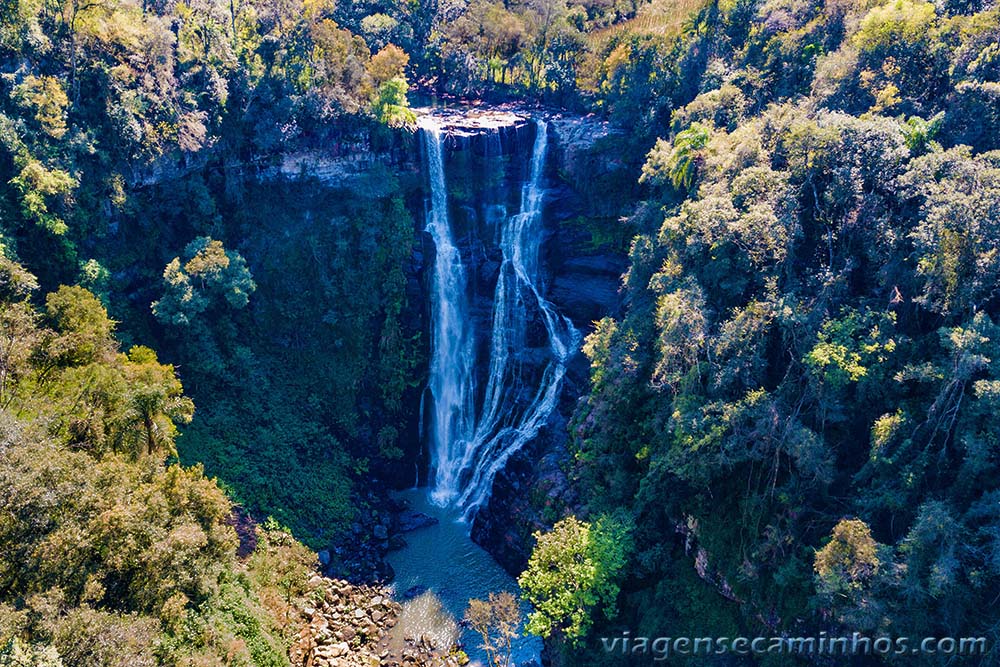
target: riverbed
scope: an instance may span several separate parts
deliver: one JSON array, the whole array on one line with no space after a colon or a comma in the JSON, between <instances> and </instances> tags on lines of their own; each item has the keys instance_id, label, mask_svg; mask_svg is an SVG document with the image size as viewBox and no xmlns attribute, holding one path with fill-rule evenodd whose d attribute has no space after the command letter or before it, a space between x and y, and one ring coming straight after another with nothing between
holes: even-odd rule
<instances>
[{"instance_id":1,"label":"riverbed","mask_svg":"<svg viewBox=\"0 0 1000 667\"><path fill-rule=\"evenodd\" d=\"M491 592L509 591L518 594L517 583L479 546L469 538L469 526L454 508L443 508L431 503L426 489L414 489L397 494L398 499L408 501L412 509L439 519L438 524L406 533L407 547L388 555L387 560L395 571L394 587L397 599L402 600L407 591L426 589L426 593L419 594L403 602L404 609L394 633L400 642L404 635L419 637L422 633L433 637L439 645L458 638L472 661L471 666L488 665L485 654L480 647L481 640L475 632L457 626L471 598L486 599ZM540 662L541 642L537 637L522 637L514 643L514 664L518 666Z\"/></svg>"}]
</instances>

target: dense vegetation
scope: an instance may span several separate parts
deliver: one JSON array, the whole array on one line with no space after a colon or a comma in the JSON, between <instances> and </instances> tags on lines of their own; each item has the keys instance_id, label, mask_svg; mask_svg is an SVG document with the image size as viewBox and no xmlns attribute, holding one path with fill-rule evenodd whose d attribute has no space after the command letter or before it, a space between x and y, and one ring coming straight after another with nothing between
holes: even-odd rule
<instances>
[{"instance_id":1,"label":"dense vegetation","mask_svg":"<svg viewBox=\"0 0 1000 667\"><path fill-rule=\"evenodd\" d=\"M630 219L637 229L625 284L627 313L600 321L584 347L592 363L593 391L574 419L578 480L594 514L626 510L632 518L634 547L622 585L620 626L606 620L594 636L621 626L645 636L879 634L898 636L985 636L995 645L1000 627L994 596L1000 583L997 432L998 250L1000 246L1000 59L1000 12L971 3L775 2L713 5L687 46L706 55L695 98L673 110L670 127L651 149L641 176L650 194Z\"/></svg>"},{"instance_id":2,"label":"dense vegetation","mask_svg":"<svg viewBox=\"0 0 1000 667\"><path fill-rule=\"evenodd\" d=\"M185 462L203 461L237 499L261 518L272 514L306 540L321 546L350 523L363 499L352 497L352 479L399 459L403 400L419 358L413 331L403 331L403 261L409 257L412 223L396 180L387 173L328 188L305 183L265 189L254 180L259 171L280 165L282 152L322 145L344 154L368 144L383 149L405 139L385 129L411 122L403 73L409 56L388 41L366 40L339 25L349 21L330 3L34 2L5 2L0 17L0 60L5 94L0 105L0 220L7 253L30 267L46 290L74 282L95 291L119 322L124 341L148 345L182 369L186 387L201 408L177 445Z\"/></svg>"},{"instance_id":3,"label":"dense vegetation","mask_svg":"<svg viewBox=\"0 0 1000 667\"><path fill-rule=\"evenodd\" d=\"M137 346L121 353L113 336L114 324L96 297L81 287L62 287L46 296L44 310L35 309L28 299L38 286L33 275L7 258L0 258L0 332L0 398L3 408L0 444L0 664L11 667L183 665L288 665L287 650L299 622L288 614L289 603L303 591L315 556L280 531L264 531L250 560L237 560L237 535L231 526L232 506L218 486L199 467L185 468L174 462L176 426L190 421L193 408L171 366L160 363L152 349Z\"/></svg>"},{"instance_id":4,"label":"dense vegetation","mask_svg":"<svg viewBox=\"0 0 1000 667\"><path fill-rule=\"evenodd\" d=\"M0 5L0 331L0 547L0 639L10 639L0 659L71 665L216 664L282 664L284 639L260 571L236 561L227 498L200 470L177 465L199 462L258 517L273 515L314 546L329 544L368 510L363 481L412 453L400 436L414 413L424 342L408 317L405 267L413 246L413 182L382 167L337 183L257 181L292 153L323 146L331 153L410 150L409 81L431 92L543 102L602 114L631 131L620 147L627 161L642 157L643 198L625 224L634 231L623 312L598 322L584 347L592 365L592 389L573 419L574 481L587 504L540 541L523 586L537 608L530 626L563 645L571 665L612 659L594 652L594 638L627 627L642 635L870 633L999 637L1000 529L996 412L1000 406L1000 227L1000 10L980 0L568 0L402 2L298 0L11 0ZM286 559L303 567L307 555L285 539Z\"/></svg>"}]
</instances>

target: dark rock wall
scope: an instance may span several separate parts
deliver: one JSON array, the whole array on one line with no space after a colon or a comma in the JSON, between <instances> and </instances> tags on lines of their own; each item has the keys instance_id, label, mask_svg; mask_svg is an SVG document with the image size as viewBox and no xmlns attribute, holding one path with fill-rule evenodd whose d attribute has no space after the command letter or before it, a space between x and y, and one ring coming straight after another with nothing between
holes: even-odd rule
<instances>
[{"instance_id":1,"label":"dark rock wall","mask_svg":"<svg viewBox=\"0 0 1000 667\"><path fill-rule=\"evenodd\" d=\"M621 161L620 132L594 119L549 117L549 148L546 167L545 237L542 248L544 294L586 335L595 320L618 312L620 278L627 266L627 232L619 221L631 204L635 171ZM522 182L527 178L535 135L535 124L523 117L492 130L473 126L455 126L447 136L445 160L452 226L470 278L470 301L480 359L487 360L494 291L502 257L498 243L502 215L519 211ZM429 361L430 274L435 248L424 228L429 195L423 143L418 133L402 139L392 156L367 149L354 155L318 150L289 155L267 175L291 178L308 177L340 187L369 173L372 163L383 164L400 180L406 201L415 221L413 252L407 266L407 306L402 319L408 335L419 333L422 344L422 384L411 393L412 411L402 428L404 456L397 466L379 473L392 487L401 488L427 483L429 456L421 434L421 405L429 411L429 401L420 401ZM588 391L588 361L580 352L571 363L562 390L559 407L537 438L512 458L496 479L492 496L473 521L472 536L512 573L521 572L533 545L532 532L546 528L577 504L566 473L570 459L566 426L579 396ZM537 321L520 362L540 372L546 358L544 327ZM481 394L489 364L480 363L477 384Z\"/></svg>"},{"instance_id":2,"label":"dark rock wall","mask_svg":"<svg viewBox=\"0 0 1000 667\"><path fill-rule=\"evenodd\" d=\"M617 313L620 306L619 283L627 264L624 230L619 220L631 202L627 197L609 201L600 191L618 186L629 177L622 162L616 158L615 133L606 125L584 119L550 120L550 139L546 170L546 199L543 220L546 235L542 248L544 290L548 299L586 335L597 319ZM567 424L579 397L589 390L589 364L581 352L571 362L562 390L559 407L537 438L514 456L496 478L490 501L479 511L472 524L472 538L490 552L513 575L523 570L533 546L533 533L551 526L568 509L578 505L568 478L570 458ZM485 223L487 201L462 200L461 195L475 199L475 193L487 193L484 198L507 201L508 211L518 211L521 184L526 177L534 139L534 128L530 125L515 128L503 135L503 175L492 191L488 182L457 192L459 212L453 212L452 224L466 232L462 239L463 256L472 257L473 309L478 331L488 338L493 294L501 257L493 228ZM458 171L465 174L489 172L489 165L466 163L458 153L468 151L477 160L498 161L487 140L478 136L450 146L447 168L449 179ZM532 355L530 348L522 356L522 364L542 366L546 354ZM528 345L545 346L543 327L538 323L538 337L529 336Z\"/></svg>"}]
</instances>

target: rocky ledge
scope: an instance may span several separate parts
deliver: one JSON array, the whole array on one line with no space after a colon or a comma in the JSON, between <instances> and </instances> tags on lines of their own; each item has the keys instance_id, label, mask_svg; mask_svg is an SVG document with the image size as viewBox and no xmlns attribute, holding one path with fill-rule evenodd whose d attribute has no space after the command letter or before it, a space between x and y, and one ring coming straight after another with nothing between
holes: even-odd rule
<instances>
[{"instance_id":1,"label":"rocky ledge","mask_svg":"<svg viewBox=\"0 0 1000 667\"><path fill-rule=\"evenodd\" d=\"M419 108L414 110L418 116L418 125L426 125L439 127L449 135L457 137L476 137L493 130L523 127L530 123L529 113L510 105L502 106L476 107L463 106L439 108Z\"/></svg>"},{"instance_id":2,"label":"rocky ledge","mask_svg":"<svg viewBox=\"0 0 1000 667\"><path fill-rule=\"evenodd\" d=\"M401 648L391 648L390 635L399 618L403 607L391 598L391 591L381 586L356 586L346 581L314 575L309 582L307 599L311 600L311 606L303 606L298 610L305 625L299 633L288 653L293 667L458 667L468 663L468 658L454 646L439 647L428 637L404 637Z\"/></svg>"}]
</instances>

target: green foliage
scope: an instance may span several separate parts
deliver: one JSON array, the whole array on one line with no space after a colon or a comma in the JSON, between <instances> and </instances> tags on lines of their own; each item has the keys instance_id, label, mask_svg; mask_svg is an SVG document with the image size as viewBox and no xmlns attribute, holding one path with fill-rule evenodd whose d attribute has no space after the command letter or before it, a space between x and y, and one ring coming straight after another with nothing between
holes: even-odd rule
<instances>
[{"instance_id":1,"label":"green foliage","mask_svg":"<svg viewBox=\"0 0 1000 667\"><path fill-rule=\"evenodd\" d=\"M829 320L823 324L818 335L818 342L806 356L803 362L825 383L837 387L842 387L849 383L855 383L867 377L871 363L878 366L886 364L888 357L896 348L895 340L886 336L895 327L895 313L888 313L881 322L865 325L865 321L874 319L870 313L865 319L852 311L836 320Z\"/></svg>"},{"instance_id":2,"label":"green foliage","mask_svg":"<svg viewBox=\"0 0 1000 667\"><path fill-rule=\"evenodd\" d=\"M921 203L921 213L918 224L910 231L915 247L915 258L919 275L924 278L924 288L920 300L931 310L944 313L970 312L978 308L993 295L998 258L995 246L996 225L992 224L1000 208L1000 171L994 161L985 156L972 157L969 148L959 147L940 153L933 153L914 160L900 183Z\"/></svg>"},{"instance_id":3,"label":"green foliage","mask_svg":"<svg viewBox=\"0 0 1000 667\"><path fill-rule=\"evenodd\" d=\"M225 250L221 242L207 237L198 237L185 248L183 266L180 257L175 257L165 268L163 276L165 287L164 297L152 304L152 312L161 322L177 325L188 325L196 317L208 309L224 302L234 309L245 308L256 286L244 259L238 252Z\"/></svg>"},{"instance_id":4,"label":"green foliage","mask_svg":"<svg viewBox=\"0 0 1000 667\"><path fill-rule=\"evenodd\" d=\"M578 641L589 629L591 612L599 608L609 617L613 617L619 590L617 578L625 564L628 550L628 530L622 523L608 517L602 517L592 524L569 517L557 523L549 533L535 533L537 542L526 571L517 579L526 597L535 609L529 616L527 632L545 637L560 636L572 642Z\"/></svg>"},{"instance_id":5,"label":"green foliage","mask_svg":"<svg viewBox=\"0 0 1000 667\"><path fill-rule=\"evenodd\" d=\"M45 77L27 76L13 91L14 99L29 112L34 111L34 118L44 133L55 139L61 139L67 131L66 120L66 110L69 100L60 82L53 77Z\"/></svg>"},{"instance_id":6,"label":"green foliage","mask_svg":"<svg viewBox=\"0 0 1000 667\"><path fill-rule=\"evenodd\" d=\"M928 121L916 116L908 118L902 128L907 146L913 155L919 155L931 151L938 151L942 148L934 139L940 131L944 123L944 113L940 112Z\"/></svg>"},{"instance_id":7,"label":"green foliage","mask_svg":"<svg viewBox=\"0 0 1000 667\"><path fill-rule=\"evenodd\" d=\"M5 646L0 652L0 666L5 667L63 667L63 663L54 647L37 645L31 646L25 646L16 636L10 638Z\"/></svg>"},{"instance_id":8,"label":"green foliage","mask_svg":"<svg viewBox=\"0 0 1000 667\"><path fill-rule=\"evenodd\" d=\"M394 77L379 85L373 106L374 114L383 124L393 128L413 126L416 121L416 116L408 107L406 95L409 86L403 77Z\"/></svg>"},{"instance_id":9,"label":"green foliage","mask_svg":"<svg viewBox=\"0 0 1000 667\"><path fill-rule=\"evenodd\" d=\"M585 355L590 359L591 367L591 381L594 386L601 386L610 360L610 344L617 329L617 323L611 318L604 318L595 324L594 331L587 336L582 349Z\"/></svg>"},{"instance_id":10,"label":"green foliage","mask_svg":"<svg viewBox=\"0 0 1000 667\"><path fill-rule=\"evenodd\" d=\"M407 98L408 85L405 75L405 69L409 62L409 57L401 48L389 43L371 58L368 69L376 88L372 105L373 114L383 124L393 128L411 127L415 124L416 116L409 108Z\"/></svg>"},{"instance_id":11,"label":"green foliage","mask_svg":"<svg viewBox=\"0 0 1000 667\"><path fill-rule=\"evenodd\" d=\"M0 406L6 415L0 457L11 502L0 527L15 546L4 566L0 621L15 626L22 655L53 646L65 665L212 663L281 664L275 612L287 609L305 552L278 545L259 566L275 575L241 574L223 544L224 498L196 471L162 465L177 445L182 461L200 461L257 514L273 514L303 537L322 544L354 515L353 491L366 470L389 472L414 449L403 436L422 362L406 280L414 227L403 203L415 194L380 169L337 186L247 185L240 174L285 163L288 154L321 146L337 156L356 145L405 150L409 80L435 92L523 98L599 112L629 130L619 149L625 161L646 160L641 185L627 191L610 181L592 190L610 219L633 192L643 197L620 234L632 234L622 311L601 320L586 341L593 383L572 421L573 479L590 515L632 516L634 549L627 562L595 524L559 525L572 560L540 537L535 564L536 627L572 639L612 625L596 611L616 596L628 620L648 629L721 627L731 634L889 629L914 634L995 633L994 599L998 583L998 352L1000 81L1000 13L978 2L705 2L701 0L393 3L43 2L15 0L0 7L0 61L6 93L0 107ZM38 556L50 553L74 566L58 568ZM155 340L167 365L139 344ZM178 371L200 410L183 397Z\"/></svg>"},{"instance_id":12,"label":"green foliage","mask_svg":"<svg viewBox=\"0 0 1000 667\"><path fill-rule=\"evenodd\" d=\"M997 585L994 551L997 437L988 415L996 406L996 190L997 142L983 132L995 126L993 50L1000 28L996 10L915 2L843 5L772 1L751 8L721 7L700 14L674 43L674 64L657 71L673 84L672 113L660 112L641 178L648 190L629 221L637 229L624 282L626 310L596 324L584 347L592 366L590 396L581 402L572 421L577 488L590 513L624 512L635 517L634 551L625 570L620 603L631 628L703 628L706 621L735 633L807 635L819 630L943 634L955 629L992 636L997 623L988 589ZM640 64L652 52L633 36L622 36L606 53L605 101L620 113L630 97L646 105L626 116L641 129L656 84L647 81ZM619 631L616 625L593 615L591 638ZM587 665L584 650L571 656ZM702 61L683 59L697 50Z\"/></svg>"},{"instance_id":13,"label":"green foliage","mask_svg":"<svg viewBox=\"0 0 1000 667\"><path fill-rule=\"evenodd\" d=\"M144 333L141 339L155 340L164 357L175 363L199 409L176 443L184 463L202 462L248 510L259 516L273 515L314 548L329 548L331 540L352 540L346 532L357 510L355 491L367 475L355 462L367 459L373 471L392 473L397 465L409 472L414 445L404 437L406 421L418 402L410 401L421 365L420 340L408 326L406 262L410 261L413 224L395 179L384 171L353 181L351 191L311 182L284 183L251 181L230 187L231 198L214 182L203 193L197 208L222 212L215 234L220 238L240 238L240 261L230 261L229 243L201 243L176 259L177 269L195 298L203 298L205 309L189 318L189 324L162 328L150 326L148 311L125 310L122 328ZM236 309L225 297L238 276L248 278L251 269L256 290L246 306ZM196 191L194 182L149 193L144 206L170 209L175 190ZM171 297L172 313L194 313L182 291L167 285L156 314ZM151 252L140 260L152 281L163 265L159 253ZM179 238L190 239L182 214L174 221Z\"/></svg>"},{"instance_id":14,"label":"green foliage","mask_svg":"<svg viewBox=\"0 0 1000 667\"><path fill-rule=\"evenodd\" d=\"M660 140L650 154L644 167L641 180L659 185L668 179L676 189L688 189L694 180L698 166L701 161L701 152L708 143L710 132L709 128L696 122L686 129L678 133L670 145Z\"/></svg>"},{"instance_id":15,"label":"green foliage","mask_svg":"<svg viewBox=\"0 0 1000 667\"><path fill-rule=\"evenodd\" d=\"M80 287L63 287L47 296L44 317L27 300L37 282L20 266L4 256L0 266L4 287L0 308L3 409L0 413L0 549L0 664L11 667L154 667L158 665L287 665L287 647L298 627L298 612L289 609L299 604L315 556L288 535L261 534L259 549L245 567L236 560L237 535L229 525L232 504L199 465L188 469L165 461L173 452L176 424L190 420L193 404L185 396L172 366L160 364L152 349L134 345L127 354L118 353L112 323L98 299Z\"/></svg>"},{"instance_id":16,"label":"green foliage","mask_svg":"<svg viewBox=\"0 0 1000 667\"><path fill-rule=\"evenodd\" d=\"M870 528L862 521L856 519L848 520L840 520L834 528L829 542L817 552L814 567L823 589L835 592L860 588L866 581L871 579L878 571L880 564L878 556L878 545L872 537Z\"/></svg>"}]
</instances>

